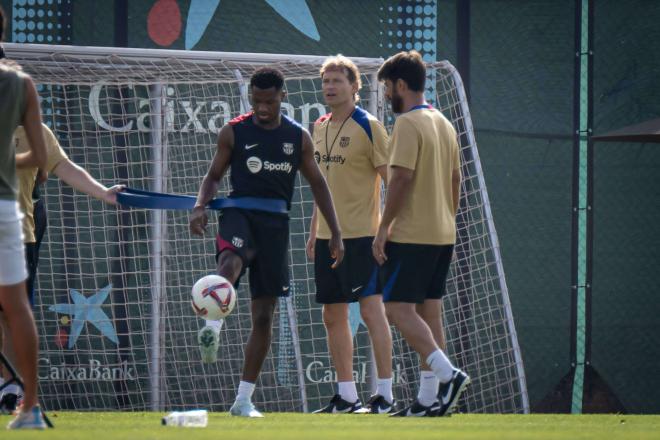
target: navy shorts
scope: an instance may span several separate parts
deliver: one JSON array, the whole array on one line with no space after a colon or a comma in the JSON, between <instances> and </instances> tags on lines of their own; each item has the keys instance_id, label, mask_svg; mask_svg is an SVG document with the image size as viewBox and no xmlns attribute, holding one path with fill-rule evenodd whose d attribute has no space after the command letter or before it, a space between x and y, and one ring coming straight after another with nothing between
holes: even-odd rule
<instances>
[{"instance_id":1,"label":"navy shorts","mask_svg":"<svg viewBox=\"0 0 660 440\"><path fill-rule=\"evenodd\" d=\"M266 297L278 297L287 296L289 292L288 252L289 238L289 218L284 215L234 208L229 208L221 210L219 220L219 233L216 239L216 261L222 252L229 250L238 255L243 260L243 267L240 275L235 284L235 288L239 288L240 280L248 267L251 298Z\"/></svg>"},{"instance_id":2,"label":"navy shorts","mask_svg":"<svg viewBox=\"0 0 660 440\"><path fill-rule=\"evenodd\" d=\"M345 252L343 261L336 269L332 269L331 265L334 260L330 255L330 251L328 246L329 240L317 238L315 246L315 267L316 301L322 304L348 303L357 301L361 298L381 292L377 288L377 264L372 254L373 237L361 237L344 240Z\"/></svg>"},{"instance_id":3,"label":"navy shorts","mask_svg":"<svg viewBox=\"0 0 660 440\"><path fill-rule=\"evenodd\" d=\"M28 272L27 287L27 291L30 304L34 307L35 284L37 275L37 271L39 259L39 252L47 226L47 213L45 203L43 199L38 199L34 204L33 215L35 226L35 232L36 243L25 243L25 247L26 263Z\"/></svg>"},{"instance_id":4,"label":"navy shorts","mask_svg":"<svg viewBox=\"0 0 660 440\"><path fill-rule=\"evenodd\" d=\"M387 259L379 271L379 284L382 288L384 302L395 302L422 303L427 299L440 299L445 295L446 281L452 258L454 245L434 245L388 242L385 248Z\"/></svg>"}]
</instances>

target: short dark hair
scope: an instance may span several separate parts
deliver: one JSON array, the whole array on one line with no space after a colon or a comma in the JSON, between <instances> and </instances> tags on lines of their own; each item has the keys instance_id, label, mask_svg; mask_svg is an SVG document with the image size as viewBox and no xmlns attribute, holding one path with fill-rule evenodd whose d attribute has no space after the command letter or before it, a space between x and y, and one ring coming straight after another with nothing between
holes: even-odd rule
<instances>
[{"instance_id":1,"label":"short dark hair","mask_svg":"<svg viewBox=\"0 0 660 440\"><path fill-rule=\"evenodd\" d=\"M408 52L400 52L388 58L380 68L377 75L377 80L382 81L389 80L393 82L399 79L405 81L409 88L414 91L419 92L424 91L426 79L426 66L419 52L412 50Z\"/></svg>"},{"instance_id":2,"label":"short dark hair","mask_svg":"<svg viewBox=\"0 0 660 440\"><path fill-rule=\"evenodd\" d=\"M256 70L251 77L250 82L250 87L256 87L260 89L268 89L274 87L278 91L282 89L284 84L284 77L281 71L275 68L269 67L261 67Z\"/></svg>"},{"instance_id":3,"label":"short dark hair","mask_svg":"<svg viewBox=\"0 0 660 440\"><path fill-rule=\"evenodd\" d=\"M0 5L0 41L3 41L4 32L5 24L5 15L4 11Z\"/></svg>"}]
</instances>

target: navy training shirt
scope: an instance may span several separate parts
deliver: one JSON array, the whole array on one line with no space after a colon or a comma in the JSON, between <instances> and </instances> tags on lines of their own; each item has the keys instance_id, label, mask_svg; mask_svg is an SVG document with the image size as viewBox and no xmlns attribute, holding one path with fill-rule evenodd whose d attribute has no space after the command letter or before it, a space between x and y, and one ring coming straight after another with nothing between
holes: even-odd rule
<instances>
[{"instance_id":1,"label":"navy training shirt","mask_svg":"<svg viewBox=\"0 0 660 440\"><path fill-rule=\"evenodd\" d=\"M299 123L282 114L280 126L274 129L265 129L255 124L253 120L253 112L236 117L229 122L234 132L234 145L230 164L232 173L230 177L232 188L229 198L244 197L272 198L285 200L290 210L296 175L301 162L302 150L303 129Z\"/></svg>"}]
</instances>

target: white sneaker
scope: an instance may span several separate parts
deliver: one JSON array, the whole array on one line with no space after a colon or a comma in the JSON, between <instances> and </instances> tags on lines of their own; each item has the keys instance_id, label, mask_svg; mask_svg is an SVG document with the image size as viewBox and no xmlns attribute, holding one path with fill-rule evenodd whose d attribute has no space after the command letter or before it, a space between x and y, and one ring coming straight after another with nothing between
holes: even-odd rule
<instances>
[{"instance_id":1,"label":"white sneaker","mask_svg":"<svg viewBox=\"0 0 660 440\"><path fill-rule=\"evenodd\" d=\"M43 417L43 415L39 406L35 406L30 410L26 412L20 411L14 420L13 420L7 425L7 429L46 429L47 425Z\"/></svg>"},{"instance_id":2,"label":"white sneaker","mask_svg":"<svg viewBox=\"0 0 660 440\"><path fill-rule=\"evenodd\" d=\"M247 417L260 418L265 416L257 410L251 401L247 400L236 400L230 409L230 414L233 416Z\"/></svg>"},{"instance_id":3,"label":"white sneaker","mask_svg":"<svg viewBox=\"0 0 660 440\"><path fill-rule=\"evenodd\" d=\"M200 350L202 362L207 363L212 363L217 361L217 353L219 346L219 336L211 326L206 326L200 330L198 336L198 342Z\"/></svg>"}]
</instances>

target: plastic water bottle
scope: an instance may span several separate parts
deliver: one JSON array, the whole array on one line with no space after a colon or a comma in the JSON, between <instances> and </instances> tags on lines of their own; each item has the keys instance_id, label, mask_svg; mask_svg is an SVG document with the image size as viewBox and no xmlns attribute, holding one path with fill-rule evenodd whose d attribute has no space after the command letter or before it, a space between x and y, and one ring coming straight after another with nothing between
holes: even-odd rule
<instances>
[{"instance_id":1,"label":"plastic water bottle","mask_svg":"<svg viewBox=\"0 0 660 440\"><path fill-rule=\"evenodd\" d=\"M162 425L168 426L187 427L206 427L208 423L208 414L207 410L192 410L190 411L183 411L181 412L177 411L167 414L162 420Z\"/></svg>"}]
</instances>

